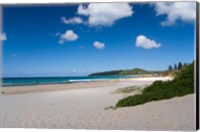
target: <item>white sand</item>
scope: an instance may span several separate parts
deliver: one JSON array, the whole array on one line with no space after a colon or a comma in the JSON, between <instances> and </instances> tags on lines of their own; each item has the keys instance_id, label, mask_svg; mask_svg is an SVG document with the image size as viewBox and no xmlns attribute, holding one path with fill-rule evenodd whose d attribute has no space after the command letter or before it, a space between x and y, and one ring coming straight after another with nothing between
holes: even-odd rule
<instances>
[{"instance_id":1,"label":"white sand","mask_svg":"<svg viewBox=\"0 0 200 132\"><path fill-rule=\"evenodd\" d=\"M140 81L152 81L159 80L164 81L171 80L174 78L167 76L165 77L144 77L132 78L129 80L134 80L137 81L135 80Z\"/></svg>"},{"instance_id":2,"label":"white sand","mask_svg":"<svg viewBox=\"0 0 200 132\"><path fill-rule=\"evenodd\" d=\"M6 95L2 96L2 122L3 127L37 128L54 128L87 129L121 129L144 130L195 130L195 118L194 111L195 109L194 94L189 95L182 97L173 98L173 99L147 103L146 104L133 107L120 108L115 110L110 109L105 111L105 107L114 106L119 99L123 98L124 94L110 94L114 91L119 88L136 85L145 85L153 83L153 79L148 80L126 80L105 84L102 81L102 87L75 89L39 92L31 93L32 92L18 94ZM48 85L42 85L38 87L51 87ZM75 84L79 87L82 84ZM50 85L53 86L59 86L57 85Z\"/></svg>"}]
</instances>

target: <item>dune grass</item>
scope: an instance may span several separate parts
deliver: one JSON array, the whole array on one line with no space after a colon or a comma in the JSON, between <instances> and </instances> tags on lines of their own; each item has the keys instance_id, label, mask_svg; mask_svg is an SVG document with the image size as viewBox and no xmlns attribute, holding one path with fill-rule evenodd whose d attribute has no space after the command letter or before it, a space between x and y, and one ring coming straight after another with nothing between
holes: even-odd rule
<instances>
[{"instance_id":1,"label":"dune grass","mask_svg":"<svg viewBox=\"0 0 200 132\"><path fill-rule=\"evenodd\" d=\"M139 94L127 97L118 101L118 102L116 105L116 107L120 107L133 106L146 103L151 101L155 101L159 100L168 99L179 96L183 96L189 94L194 93L194 63L192 63L180 71L173 80L164 82L160 81L155 81L152 85L148 86L142 90L142 94Z\"/></svg>"},{"instance_id":2,"label":"dune grass","mask_svg":"<svg viewBox=\"0 0 200 132\"><path fill-rule=\"evenodd\" d=\"M143 91L141 89L143 88L136 86L129 86L131 87L120 88L116 90L113 92L111 93L114 94L126 94L138 92L139 92Z\"/></svg>"}]
</instances>

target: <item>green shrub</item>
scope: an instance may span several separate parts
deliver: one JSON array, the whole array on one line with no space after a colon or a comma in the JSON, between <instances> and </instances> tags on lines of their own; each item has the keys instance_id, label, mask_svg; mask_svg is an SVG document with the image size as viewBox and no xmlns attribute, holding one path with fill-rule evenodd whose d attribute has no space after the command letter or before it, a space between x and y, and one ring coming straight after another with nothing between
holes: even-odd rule
<instances>
[{"instance_id":1,"label":"green shrub","mask_svg":"<svg viewBox=\"0 0 200 132\"><path fill-rule=\"evenodd\" d=\"M130 96L120 100L118 102L116 105L116 107L134 106L136 105L143 104L147 102L160 100L172 98L178 96L183 96L187 94L194 93L194 63L193 63L182 69L182 71L176 75L175 79L174 79L171 81L165 81L167 82L160 81L156 81L151 85L143 89L142 94L138 95Z\"/></svg>"}]
</instances>

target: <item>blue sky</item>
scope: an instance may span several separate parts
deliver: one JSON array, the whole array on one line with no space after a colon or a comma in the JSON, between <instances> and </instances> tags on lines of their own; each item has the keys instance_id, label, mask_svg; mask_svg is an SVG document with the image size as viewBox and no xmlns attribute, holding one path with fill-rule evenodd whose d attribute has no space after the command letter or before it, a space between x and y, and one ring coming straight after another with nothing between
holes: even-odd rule
<instances>
[{"instance_id":1,"label":"blue sky","mask_svg":"<svg viewBox=\"0 0 200 132\"><path fill-rule=\"evenodd\" d=\"M163 3L130 3L106 3L102 4L94 3L82 5L80 4L72 5L30 6L4 6L3 11L3 32L0 37L0 40L3 41L3 76L10 77L41 76L68 76L87 75L94 72L110 70L125 69L130 69L138 67L149 70L163 70L167 69L169 65L173 65L179 62L185 62L190 63L194 58L195 7L195 3L191 2Z\"/></svg>"}]
</instances>

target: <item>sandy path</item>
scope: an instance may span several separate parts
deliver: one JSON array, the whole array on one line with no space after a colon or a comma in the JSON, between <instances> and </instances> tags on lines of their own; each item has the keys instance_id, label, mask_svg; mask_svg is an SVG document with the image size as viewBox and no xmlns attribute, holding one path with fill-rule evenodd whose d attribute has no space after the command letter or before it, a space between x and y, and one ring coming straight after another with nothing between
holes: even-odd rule
<instances>
[{"instance_id":1,"label":"sandy path","mask_svg":"<svg viewBox=\"0 0 200 132\"><path fill-rule=\"evenodd\" d=\"M175 98L169 100L165 100L157 102L153 102L138 106L133 107L121 108L114 110L107 110L103 109L106 107L115 105L119 99L123 98L123 94L109 94L119 88L135 85L144 85L152 83L152 80L148 81L132 81L128 80L126 81L120 81L113 84L109 84L106 86L95 88L89 88L59 91L31 93L10 95L2 96L3 104L2 103L3 109L2 117L3 123L3 127L11 127L34 128L60 128L93 129L122 129L145 130L194 130L194 94L188 95L183 97Z\"/></svg>"}]
</instances>

